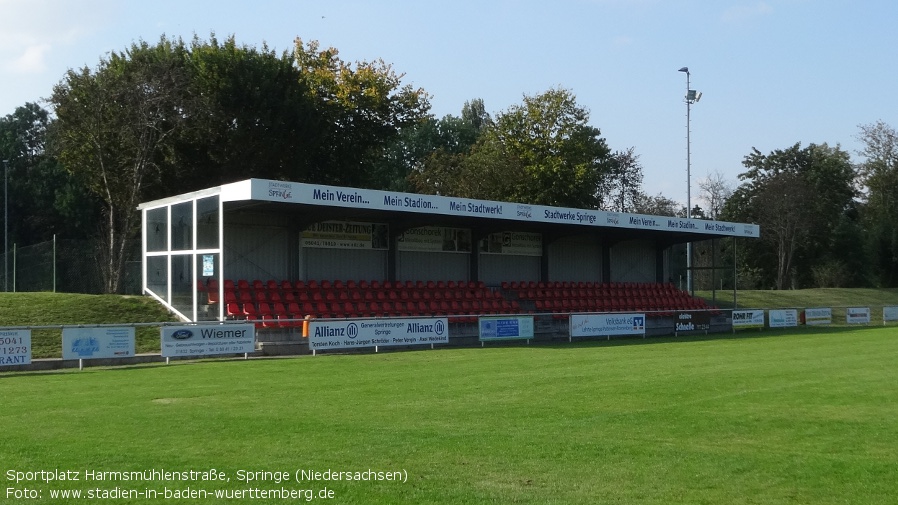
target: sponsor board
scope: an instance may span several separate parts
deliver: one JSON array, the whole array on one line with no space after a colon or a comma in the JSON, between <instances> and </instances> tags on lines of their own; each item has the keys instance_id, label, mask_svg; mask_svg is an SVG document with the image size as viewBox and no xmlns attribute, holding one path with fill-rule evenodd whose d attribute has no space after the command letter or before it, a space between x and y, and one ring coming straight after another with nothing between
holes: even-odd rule
<instances>
[{"instance_id":1,"label":"sponsor board","mask_svg":"<svg viewBox=\"0 0 898 505\"><path fill-rule=\"evenodd\" d=\"M543 245L541 233L520 232L514 232L508 231L504 232L491 234L486 238L480 241L480 251L484 253L513 255L534 256L542 256L543 252L542 243Z\"/></svg>"},{"instance_id":2,"label":"sponsor board","mask_svg":"<svg viewBox=\"0 0 898 505\"><path fill-rule=\"evenodd\" d=\"M637 314L633 313L613 314L570 314L570 337L625 335L645 335L646 318L644 313Z\"/></svg>"},{"instance_id":3,"label":"sponsor board","mask_svg":"<svg viewBox=\"0 0 898 505\"><path fill-rule=\"evenodd\" d=\"M732 313L732 324L734 328L764 328L765 324L765 312L762 310L734 310Z\"/></svg>"},{"instance_id":4,"label":"sponsor board","mask_svg":"<svg viewBox=\"0 0 898 505\"><path fill-rule=\"evenodd\" d=\"M243 354L255 351L255 326L251 324L211 324L205 325L167 326L161 328L161 356L166 357L215 355L222 354Z\"/></svg>"},{"instance_id":5,"label":"sponsor board","mask_svg":"<svg viewBox=\"0 0 898 505\"><path fill-rule=\"evenodd\" d=\"M676 230L682 232L731 236L760 237L759 225L666 217L536 205L518 203L477 200L436 195L425 195L258 179L252 179L222 186L222 201L234 201L250 198L255 200L328 206L355 209L382 210L420 213L424 214L487 218L534 222L574 224L589 226L635 229Z\"/></svg>"},{"instance_id":6,"label":"sponsor board","mask_svg":"<svg viewBox=\"0 0 898 505\"><path fill-rule=\"evenodd\" d=\"M388 249L388 236L389 230L386 224L356 222L330 221L324 221L312 225L301 233L301 245L305 247L351 249Z\"/></svg>"},{"instance_id":7,"label":"sponsor board","mask_svg":"<svg viewBox=\"0 0 898 505\"><path fill-rule=\"evenodd\" d=\"M405 230L397 239L397 250L402 251L447 252L471 252L472 246L471 230L467 229L427 226Z\"/></svg>"},{"instance_id":8,"label":"sponsor board","mask_svg":"<svg viewBox=\"0 0 898 505\"><path fill-rule=\"evenodd\" d=\"M804 311L806 325L827 325L832 324L832 308L809 308Z\"/></svg>"},{"instance_id":9,"label":"sponsor board","mask_svg":"<svg viewBox=\"0 0 898 505\"><path fill-rule=\"evenodd\" d=\"M534 336L534 320L532 316L521 316L517 317L479 317L480 341L514 339L532 339Z\"/></svg>"},{"instance_id":10,"label":"sponsor board","mask_svg":"<svg viewBox=\"0 0 898 505\"><path fill-rule=\"evenodd\" d=\"M769 310L769 325L771 328L798 327L798 311L795 309L786 309L782 310Z\"/></svg>"},{"instance_id":11,"label":"sponsor board","mask_svg":"<svg viewBox=\"0 0 898 505\"><path fill-rule=\"evenodd\" d=\"M32 354L31 337L31 330L6 330L0 329L0 366L9 365L27 365L31 363Z\"/></svg>"},{"instance_id":12,"label":"sponsor board","mask_svg":"<svg viewBox=\"0 0 898 505\"><path fill-rule=\"evenodd\" d=\"M869 308L860 308L857 307L853 308L846 308L846 323L851 324L869 324L871 320L871 313Z\"/></svg>"},{"instance_id":13,"label":"sponsor board","mask_svg":"<svg viewBox=\"0 0 898 505\"><path fill-rule=\"evenodd\" d=\"M382 346L399 346L429 344L448 344L448 318L438 318L390 319L364 319L345 321L314 320L309 324L309 344L311 350L343 349Z\"/></svg>"},{"instance_id":14,"label":"sponsor board","mask_svg":"<svg viewBox=\"0 0 898 505\"><path fill-rule=\"evenodd\" d=\"M676 333L697 331L706 332L710 330L710 323L711 317L709 312L705 311L684 311L676 313L675 328Z\"/></svg>"},{"instance_id":15,"label":"sponsor board","mask_svg":"<svg viewBox=\"0 0 898 505\"><path fill-rule=\"evenodd\" d=\"M898 306L888 306L883 308L883 322L898 321Z\"/></svg>"},{"instance_id":16,"label":"sponsor board","mask_svg":"<svg viewBox=\"0 0 898 505\"><path fill-rule=\"evenodd\" d=\"M96 327L92 328L62 328L62 358L67 360L74 359L96 359L130 357L135 356L135 329L131 327Z\"/></svg>"}]
</instances>

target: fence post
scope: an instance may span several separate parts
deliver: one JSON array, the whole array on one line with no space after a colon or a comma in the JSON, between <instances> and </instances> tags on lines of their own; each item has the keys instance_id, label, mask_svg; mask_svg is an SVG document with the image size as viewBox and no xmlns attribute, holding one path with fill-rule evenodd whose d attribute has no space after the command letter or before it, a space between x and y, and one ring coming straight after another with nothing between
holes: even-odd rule
<instances>
[{"instance_id":1,"label":"fence post","mask_svg":"<svg viewBox=\"0 0 898 505\"><path fill-rule=\"evenodd\" d=\"M56 293L56 236L54 232L53 236L53 240L52 263L52 284L53 288L52 293Z\"/></svg>"},{"instance_id":2,"label":"fence post","mask_svg":"<svg viewBox=\"0 0 898 505\"><path fill-rule=\"evenodd\" d=\"M17 249L17 244L14 243L13 252L13 277L12 281L13 289L13 293L17 292L16 291L16 261L17 257L16 253Z\"/></svg>"}]
</instances>

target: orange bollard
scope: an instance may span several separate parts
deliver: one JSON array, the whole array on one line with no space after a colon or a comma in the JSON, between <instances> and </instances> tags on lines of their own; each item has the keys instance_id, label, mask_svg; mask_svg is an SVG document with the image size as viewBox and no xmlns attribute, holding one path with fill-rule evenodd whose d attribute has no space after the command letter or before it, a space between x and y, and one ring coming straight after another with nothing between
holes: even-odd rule
<instances>
[{"instance_id":1,"label":"orange bollard","mask_svg":"<svg viewBox=\"0 0 898 505\"><path fill-rule=\"evenodd\" d=\"M309 329L311 317L311 315L306 315L303 321L302 326L302 337L304 338L308 338L309 336Z\"/></svg>"}]
</instances>

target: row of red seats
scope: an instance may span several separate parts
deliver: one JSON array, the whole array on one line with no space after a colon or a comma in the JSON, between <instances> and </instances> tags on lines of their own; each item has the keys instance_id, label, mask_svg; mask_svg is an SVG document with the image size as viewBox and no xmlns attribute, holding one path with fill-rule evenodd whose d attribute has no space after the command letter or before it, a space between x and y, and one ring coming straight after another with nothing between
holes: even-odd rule
<instances>
[{"instance_id":1,"label":"row of red seats","mask_svg":"<svg viewBox=\"0 0 898 505\"><path fill-rule=\"evenodd\" d=\"M382 301L404 299L479 299L492 297L501 298L501 293L494 293L481 281L377 281L342 281L316 280L291 282L270 280L264 283L258 279L251 282L244 280L225 280L224 285L225 303L269 302L317 301L352 300ZM213 279L208 281L197 281L197 291L205 292L209 304L219 303L219 289L218 282Z\"/></svg>"},{"instance_id":2,"label":"row of red seats","mask_svg":"<svg viewBox=\"0 0 898 505\"><path fill-rule=\"evenodd\" d=\"M492 299L490 300L454 301L406 302L402 301L392 302L310 302L285 304L280 302L271 304L263 303L227 303L227 317L259 322L264 328L274 325L281 327L298 326L307 315L316 318L408 317L448 316L451 322L476 322L476 315L489 314L507 314L521 312L517 302Z\"/></svg>"}]
</instances>

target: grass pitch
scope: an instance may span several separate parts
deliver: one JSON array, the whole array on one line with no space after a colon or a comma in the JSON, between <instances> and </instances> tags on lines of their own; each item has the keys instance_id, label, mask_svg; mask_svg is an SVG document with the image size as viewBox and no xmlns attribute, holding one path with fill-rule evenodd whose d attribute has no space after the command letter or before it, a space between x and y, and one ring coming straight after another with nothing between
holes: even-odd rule
<instances>
[{"instance_id":1,"label":"grass pitch","mask_svg":"<svg viewBox=\"0 0 898 505\"><path fill-rule=\"evenodd\" d=\"M36 501L0 498L3 503L90 503L97 500L49 498L52 489L222 490L329 489L334 497L313 501L338 504L845 504L892 504L898 494L898 395L898 328L871 328L750 332L693 339L664 338L571 344L231 361L224 360L82 371L0 374L0 468L5 490L29 487L42 493ZM84 482L84 471L209 470L225 471L231 482ZM403 471L408 481L239 481L240 470L294 473L303 469L324 472ZM78 482L10 482L9 471L72 470L83 478ZM108 503L159 503L163 498L108 499ZM229 503L286 503L306 500L248 499ZM223 499L197 498L178 503L222 503Z\"/></svg>"}]
</instances>

